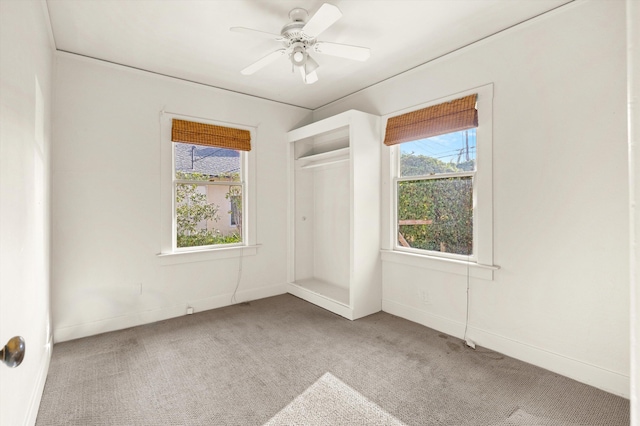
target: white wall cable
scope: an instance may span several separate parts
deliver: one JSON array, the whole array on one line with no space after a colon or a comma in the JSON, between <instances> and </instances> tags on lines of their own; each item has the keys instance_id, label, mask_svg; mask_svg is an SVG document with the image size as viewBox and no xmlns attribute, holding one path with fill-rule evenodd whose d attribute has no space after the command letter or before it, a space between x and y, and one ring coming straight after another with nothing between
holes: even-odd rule
<instances>
[{"instance_id":1,"label":"white wall cable","mask_svg":"<svg viewBox=\"0 0 640 426\"><path fill-rule=\"evenodd\" d=\"M239 261L238 276L236 285L233 293L231 299L231 303L234 304L238 303L236 299L236 294L239 287L242 275L242 270L243 256L244 258L242 251L239 257Z\"/></svg>"}]
</instances>

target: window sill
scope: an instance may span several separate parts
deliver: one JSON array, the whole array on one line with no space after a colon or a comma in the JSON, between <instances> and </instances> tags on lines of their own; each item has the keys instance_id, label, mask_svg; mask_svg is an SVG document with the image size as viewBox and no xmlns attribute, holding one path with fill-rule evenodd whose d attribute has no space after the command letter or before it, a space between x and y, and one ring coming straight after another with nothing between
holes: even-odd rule
<instances>
[{"instance_id":1,"label":"window sill","mask_svg":"<svg viewBox=\"0 0 640 426\"><path fill-rule=\"evenodd\" d=\"M251 245L249 246L240 246L199 250L185 251L166 253L160 253L156 255L162 266L204 261L243 257L256 255L259 245Z\"/></svg>"},{"instance_id":2,"label":"window sill","mask_svg":"<svg viewBox=\"0 0 640 426\"><path fill-rule=\"evenodd\" d=\"M491 281L493 280L493 271L500 269L499 266L478 264L478 263L461 260L444 258L420 254L409 253L390 250L381 250L381 257L382 261L395 263L443 272L466 276Z\"/></svg>"}]
</instances>

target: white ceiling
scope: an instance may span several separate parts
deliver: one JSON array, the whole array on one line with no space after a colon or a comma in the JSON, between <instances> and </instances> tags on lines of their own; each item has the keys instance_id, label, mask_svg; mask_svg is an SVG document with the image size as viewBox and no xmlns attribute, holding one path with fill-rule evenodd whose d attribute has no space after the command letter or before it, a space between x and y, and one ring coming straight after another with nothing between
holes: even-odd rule
<instances>
[{"instance_id":1,"label":"white ceiling","mask_svg":"<svg viewBox=\"0 0 640 426\"><path fill-rule=\"evenodd\" d=\"M289 104L314 109L569 2L571 0L329 0L343 12L342 18L317 38L323 41L370 47L372 56L365 63L313 53L320 66L317 71L319 82L306 86L298 73L292 73L290 62L282 58L249 76L240 75L240 70L269 53L282 47L279 42L229 31L232 26L246 27L277 34L289 20L288 12L295 7L306 8L311 16L326 1L316 0L47 0L56 48L60 50Z\"/></svg>"}]
</instances>

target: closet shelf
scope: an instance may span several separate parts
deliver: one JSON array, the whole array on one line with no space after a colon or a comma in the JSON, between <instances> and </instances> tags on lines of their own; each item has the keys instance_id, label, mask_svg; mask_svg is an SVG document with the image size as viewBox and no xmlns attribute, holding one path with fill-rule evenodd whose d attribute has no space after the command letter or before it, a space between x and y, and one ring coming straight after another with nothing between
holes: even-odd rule
<instances>
[{"instance_id":1,"label":"closet shelf","mask_svg":"<svg viewBox=\"0 0 640 426\"><path fill-rule=\"evenodd\" d=\"M344 148L336 149L330 151L302 156L297 159L298 163L302 165L303 168L315 167L327 164L332 164L343 161L348 161L349 159L350 147L346 147Z\"/></svg>"},{"instance_id":2,"label":"closet shelf","mask_svg":"<svg viewBox=\"0 0 640 426\"><path fill-rule=\"evenodd\" d=\"M350 161L349 160L349 158L340 158L342 159L333 160L329 161L315 162L304 165L299 168L303 169L308 169L325 166L337 164Z\"/></svg>"}]
</instances>

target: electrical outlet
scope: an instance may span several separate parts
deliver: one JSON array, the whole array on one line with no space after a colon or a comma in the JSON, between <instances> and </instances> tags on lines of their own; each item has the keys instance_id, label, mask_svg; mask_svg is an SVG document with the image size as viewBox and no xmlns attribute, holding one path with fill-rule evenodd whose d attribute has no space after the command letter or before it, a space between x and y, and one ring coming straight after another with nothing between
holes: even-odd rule
<instances>
[{"instance_id":1,"label":"electrical outlet","mask_svg":"<svg viewBox=\"0 0 640 426\"><path fill-rule=\"evenodd\" d=\"M189 307L191 306L187 307L187 315L190 315L194 313L194 311L193 307Z\"/></svg>"},{"instance_id":2,"label":"electrical outlet","mask_svg":"<svg viewBox=\"0 0 640 426\"><path fill-rule=\"evenodd\" d=\"M423 304L427 305L431 304L430 296L428 291L426 290L420 290L420 300L421 300Z\"/></svg>"},{"instance_id":3,"label":"electrical outlet","mask_svg":"<svg viewBox=\"0 0 640 426\"><path fill-rule=\"evenodd\" d=\"M138 295L142 294L142 283L134 283L132 287L132 291L133 295Z\"/></svg>"}]
</instances>

